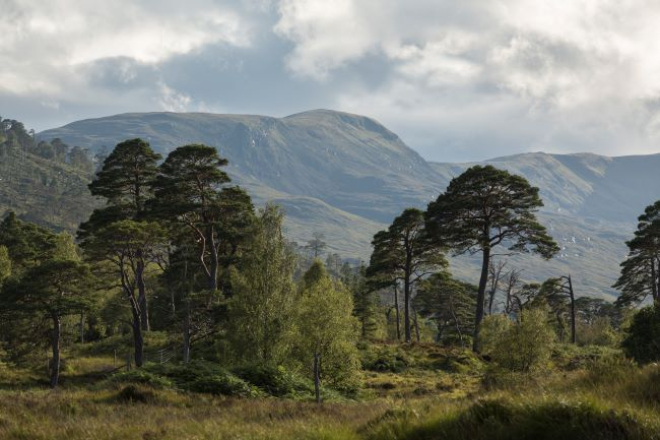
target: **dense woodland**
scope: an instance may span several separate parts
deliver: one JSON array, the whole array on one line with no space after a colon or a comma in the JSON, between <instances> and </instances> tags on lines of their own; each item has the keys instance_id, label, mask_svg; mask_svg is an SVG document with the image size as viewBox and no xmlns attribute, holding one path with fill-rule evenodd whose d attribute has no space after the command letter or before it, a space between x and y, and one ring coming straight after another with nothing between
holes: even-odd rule
<instances>
[{"instance_id":1,"label":"dense woodland","mask_svg":"<svg viewBox=\"0 0 660 440\"><path fill-rule=\"evenodd\" d=\"M508 260L513 255L528 254L528 258L551 259L560 249L535 214L542 203L538 190L521 177L490 166L474 166L458 176L425 209L407 208L373 238L370 262L356 262L328 252L324 235L310 230L308 243L292 243L283 232L283 211L274 204L256 208L246 190L233 184L225 170L228 163L211 145L183 145L162 158L143 139L130 139L93 158L84 148L68 146L57 139L37 142L19 121L1 120L0 157L4 164L30 155L94 177L88 187L98 206L73 234L35 223L29 215L8 212L0 224L0 363L3 388L115 389L120 401L147 402L161 391L244 398L274 397L323 403L372 401L412 382L415 389L398 397L462 397L514 384L532 386L555 369L582 376L590 370L627 376L660 359L660 224L660 202L650 205L641 215L616 287L622 292L615 303L583 296L573 290L573 279L581 274L558 273L553 279L533 280ZM473 280L457 279L451 274L450 257L467 254L479 256L480 272ZM388 416L387 423L403 423L387 435L370 425L372 438L434 438L406 434L413 416L404 412ZM647 438L631 420L612 418L618 438ZM431 389L422 386L431 376L437 381Z\"/></svg>"}]
</instances>

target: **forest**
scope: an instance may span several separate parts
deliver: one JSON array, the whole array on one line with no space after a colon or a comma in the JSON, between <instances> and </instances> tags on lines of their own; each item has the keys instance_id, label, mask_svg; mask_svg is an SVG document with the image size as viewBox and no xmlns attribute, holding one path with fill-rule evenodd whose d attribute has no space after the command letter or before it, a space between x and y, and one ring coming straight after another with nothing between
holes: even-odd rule
<instances>
[{"instance_id":1,"label":"forest","mask_svg":"<svg viewBox=\"0 0 660 440\"><path fill-rule=\"evenodd\" d=\"M79 189L82 176L91 178L84 197L93 198L93 211L77 226L56 228L44 217L6 210L0 229L0 438L15 439L462 439L648 439L660 437L660 366L660 201L652 201L640 216L615 288L621 293L615 302L579 295L572 283L581 273L558 273L550 279L533 279L511 261L513 255L542 261L553 258L561 248L535 214L543 204L538 189L522 177L489 165L475 165L458 175L425 209L407 208L373 238L370 260L363 262L330 252L323 233L309 230L307 243L290 242L283 227L284 211L276 205L255 206L247 190L233 183L227 172L228 161L212 146L187 143L161 157L144 139L128 139L95 156L82 147L70 147L58 139L39 141L19 121L0 119L0 162L40 164L41 176L50 186L63 184L52 176L65 172L76 177L70 187ZM473 280L452 275L452 257L470 255L480 263ZM71 225L78 216L74 193L57 215L61 225Z\"/></svg>"}]
</instances>

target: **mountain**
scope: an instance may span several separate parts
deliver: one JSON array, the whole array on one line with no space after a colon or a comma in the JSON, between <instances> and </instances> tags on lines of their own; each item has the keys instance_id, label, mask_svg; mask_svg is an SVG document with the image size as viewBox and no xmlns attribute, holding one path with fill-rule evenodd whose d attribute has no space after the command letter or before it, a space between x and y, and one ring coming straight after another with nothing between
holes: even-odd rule
<instances>
[{"instance_id":1,"label":"mountain","mask_svg":"<svg viewBox=\"0 0 660 440\"><path fill-rule=\"evenodd\" d=\"M348 257L367 259L370 252L370 239L376 231L383 228L407 206L423 207L443 190L451 179L473 164L430 163L424 160L395 134L374 120L367 117L325 110L316 110L281 118L244 115L221 115L198 113L133 113L80 121L40 133L39 139L61 138L68 145L80 145L96 151L109 149L124 139L138 137L146 138L156 150L164 154L185 143L203 143L217 147L221 154L229 159L228 171L236 183L246 187L258 204L273 201L282 205L287 213L287 232L295 240L304 242L316 231L324 233L332 251ZM618 264L626 255L625 241L634 230L636 218L646 205L660 197L660 155L609 158L592 154L564 155L530 153L484 161L524 176L540 188L545 204L539 215L562 247L561 255L549 262L534 257L512 258L509 265L524 269L524 279L535 280L572 273L578 293L609 298L616 293L610 287L618 275ZM477 273L474 258L463 257L452 260L453 269L463 278L474 281Z\"/></svg>"}]
</instances>

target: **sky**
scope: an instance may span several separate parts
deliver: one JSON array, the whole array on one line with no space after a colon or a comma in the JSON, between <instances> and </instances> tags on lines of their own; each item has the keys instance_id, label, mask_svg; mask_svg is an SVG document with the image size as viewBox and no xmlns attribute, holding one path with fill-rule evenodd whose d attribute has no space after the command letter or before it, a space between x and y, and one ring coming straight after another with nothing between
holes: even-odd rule
<instances>
[{"instance_id":1,"label":"sky","mask_svg":"<svg viewBox=\"0 0 660 440\"><path fill-rule=\"evenodd\" d=\"M163 0L0 0L0 116L19 120L38 131L78 120L135 111L176 111L261 114L280 117L307 110L325 108L366 115L384 124L427 159L438 161L467 161L532 151L563 153L588 152L609 155L659 153L660 147L660 1L653 0Z\"/></svg>"}]
</instances>

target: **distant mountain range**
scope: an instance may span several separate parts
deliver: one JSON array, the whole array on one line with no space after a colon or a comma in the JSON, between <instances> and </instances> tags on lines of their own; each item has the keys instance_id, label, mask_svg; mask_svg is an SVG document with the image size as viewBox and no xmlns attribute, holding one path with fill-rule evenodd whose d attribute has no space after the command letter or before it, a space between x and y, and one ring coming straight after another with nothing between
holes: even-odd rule
<instances>
[{"instance_id":1,"label":"distant mountain range","mask_svg":"<svg viewBox=\"0 0 660 440\"><path fill-rule=\"evenodd\" d=\"M287 232L292 239L303 243L316 231L324 233L332 251L347 257L369 259L371 237L405 208L412 206L423 208L443 190L451 179L472 164L428 163L386 127L367 117L326 110L315 110L282 118L194 113L133 113L80 121L39 133L39 139L61 138L68 145L79 145L95 150L108 149L126 138L141 137L149 141L154 149L164 154L185 143L203 143L217 147L221 154L229 159L228 171L235 182L247 188L257 203L272 201L283 206L287 214ZM562 247L561 255L547 263L535 257L513 257L508 265L524 269L524 278L535 281L571 272L579 293L607 297L616 294L610 287L618 275L618 266L626 253L625 242L634 230L636 218L646 206L660 197L660 155L609 158L592 154L561 155L530 153L484 161L524 176L540 188L545 205L539 216ZM475 281L477 270L472 258L462 257L452 261L454 271L463 278Z\"/></svg>"}]
</instances>

